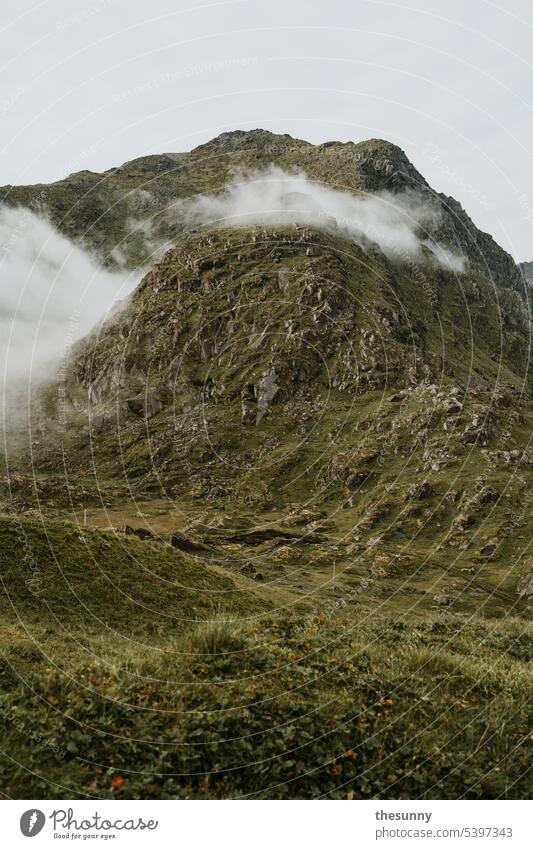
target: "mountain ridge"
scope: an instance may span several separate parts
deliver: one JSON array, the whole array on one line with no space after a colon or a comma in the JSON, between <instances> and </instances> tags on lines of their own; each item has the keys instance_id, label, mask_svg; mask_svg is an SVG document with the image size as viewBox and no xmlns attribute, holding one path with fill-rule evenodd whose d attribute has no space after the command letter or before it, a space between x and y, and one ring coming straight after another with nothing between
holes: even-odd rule
<instances>
[{"instance_id":1,"label":"mountain ridge","mask_svg":"<svg viewBox=\"0 0 533 849\"><path fill-rule=\"evenodd\" d=\"M7 186L0 188L0 203L34 209L46 215L61 232L97 252L102 262L117 266L116 249L120 245L121 263L128 268L137 268L150 262L154 245L169 245L181 230L177 222L168 220L165 212L180 200L202 193L220 191L239 170L256 171L271 163L287 169L300 169L322 184L358 193L397 192L412 188L443 213L443 223L435 235L467 255L473 265L500 285L516 289L524 297L524 282L520 270L510 255L497 245L489 234L479 231L456 199L434 191L399 146L382 139L372 139L359 142L327 142L317 145L285 135L259 130L226 132L186 153L142 156L101 173L86 171L77 172L55 183L30 186ZM150 241L144 238L143 227L150 230Z\"/></svg>"}]
</instances>

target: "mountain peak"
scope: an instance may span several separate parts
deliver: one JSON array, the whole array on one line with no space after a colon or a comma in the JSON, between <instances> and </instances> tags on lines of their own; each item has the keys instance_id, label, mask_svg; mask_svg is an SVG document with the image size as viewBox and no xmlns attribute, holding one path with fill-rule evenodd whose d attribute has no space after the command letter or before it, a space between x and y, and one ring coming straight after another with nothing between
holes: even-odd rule
<instances>
[{"instance_id":1,"label":"mountain peak","mask_svg":"<svg viewBox=\"0 0 533 849\"><path fill-rule=\"evenodd\" d=\"M42 209L57 228L71 238L80 239L108 265L118 265L116 245L120 245L120 264L130 268L146 266L155 249L171 244L183 229L176 213L188 198L220 192L240 174L260 171L272 165L290 174L300 172L316 183L356 195L408 192L430 211L438 225L428 229L425 238L436 240L450 251L464 256L473 268L503 287L514 289L524 297L524 278L512 259L491 237L478 229L458 202L434 191L398 144L383 139L374 138L358 142L329 141L318 144L259 128L225 132L187 153L162 153L139 157L104 173L80 172L48 186L10 186L0 189L0 199L8 205Z\"/></svg>"},{"instance_id":2,"label":"mountain peak","mask_svg":"<svg viewBox=\"0 0 533 849\"><path fill-rule=\"evenodd\" d=\"M261 128L256 128L251 130L236 130L223 132L209 141L198 146L192 150L191 154L202 154L211 150L240 151L252 148L262 151L286 150L290 147L297 148L315 147L309 142L295 138L287 134L277 134Z\"/></svg>"}]
</instances>

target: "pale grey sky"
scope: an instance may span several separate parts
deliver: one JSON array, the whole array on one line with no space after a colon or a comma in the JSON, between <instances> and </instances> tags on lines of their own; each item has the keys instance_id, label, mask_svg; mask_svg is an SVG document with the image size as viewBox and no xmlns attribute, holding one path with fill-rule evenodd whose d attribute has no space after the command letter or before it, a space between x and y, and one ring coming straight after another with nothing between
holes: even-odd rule
<instances>
[{"instance_id":1,"label":"pale grey sky","mask_svg":"<svg viewBox=\"0 0 533 849\"><path fill-rule=\"evenodd\" d=\"M533 7L525 0L468 0L231 0L224 2L177 0L2 0L0 16L0 184L51 181L79 169L103 170L144 153L187 150L227 129L262 127L317 142L382 137L398 143L435 188L457 197L478 225L489 232L519 260L533 259L532 111L533 107Z\"/></svg>"}]
</instances>

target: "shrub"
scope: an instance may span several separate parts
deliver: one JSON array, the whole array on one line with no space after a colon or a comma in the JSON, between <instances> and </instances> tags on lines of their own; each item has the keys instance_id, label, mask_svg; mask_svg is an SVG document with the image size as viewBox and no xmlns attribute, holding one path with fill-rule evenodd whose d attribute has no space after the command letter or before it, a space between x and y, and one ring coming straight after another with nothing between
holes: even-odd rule
<instances>
[{"instance_id":1,"label":"shrub","mask_svg":"<svg viewBox=\"0 0 533 849\"><path fill-rule=\"evenodd\" d=\"M242 650L245 644L245 638L237 621L219 618L200 623L188 637L188 651L202 657L209 656L213 657L224 654L228 654Z\"/></svg>"}]
</instances>

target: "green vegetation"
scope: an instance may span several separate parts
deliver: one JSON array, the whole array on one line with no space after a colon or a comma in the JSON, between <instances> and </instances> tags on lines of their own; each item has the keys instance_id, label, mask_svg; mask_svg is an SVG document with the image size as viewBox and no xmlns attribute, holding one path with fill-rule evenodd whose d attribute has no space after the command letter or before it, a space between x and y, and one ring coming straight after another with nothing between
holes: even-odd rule
<instances>
[{"instance_id":1,"label":"green vegetation","mask_svg":"<svg viewBox=\"0 0 533 849\"><path fill-rule=\"evenodd\" d=\"M141 541L118 532L104 532L75 526L68 522L52 521L41 522L15 515L0 517L0 545L2 553L2 578L4 594L1 600L3 620L21 618L27 627L50 622L69 635L70 629L83 629L86 633L113 632L117 629L135 639L139 628L142 634L179 634L187 631L198 621L215 616L219 610L245 618L260 614L271 606L249 581L246 588L237 584L230 574L176 550L165 540Z\"/></svg>"},{"instance_id":2,"label":"green vegetation","mask_svg":"<svg viewBox=\"0 0 533 849\"><path fill-rule=\"evenodd\" d=\"M487 235L479 232L454 200L435 195L398 148L383 142L320 146L258 131L225 135L185 156L146 157L102 175L80 174L47 188L45 205L55 224L107 257L120 240L127 265L145 262L149 245L128 231L132 216L151 221L150 236L174 245L144 278L128 304L75 348L61 375L31 399L30 428L8 427L0 491L2 666L0 788L12 797L238 798L523 798L530 795L531 601L533 590L530 326L515 264ZM268 162L304 168L310 176L355 191L415 189L444 210L438 235L443 244L459 245L470 262L459 280L427 256L420 267L387 260L375 247L359 248L330 229L263 227L183 233L165 211L181 197L222 187L238 167L259 168ZM38 187L7 187L6 201L31 206Z\"/></svg>"},{"instance_id":3,"label":"green vegetation","mask_svg":"<svg viewBox=\"0 0 533 849\"><path fill-rule=\"evenodd\" d=\"M138 644L125 647L106 636L98 657L71 657L44 633L37 642L4 633L3 678L9 680L0 701L5 757L0 762L3 792L16 797L217 798L525 798L531 794L530 765L531 682L525 667L531 647L531 629L518 620L494 623L434 618L414 626L359 608L341 616L277 619L233 631L193 639L167 639L148 650ZM30 730L45 741L32 741Z\"/></svg>"}]
</instances>

